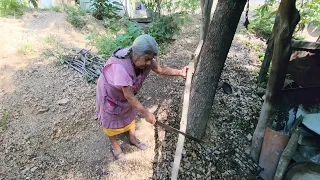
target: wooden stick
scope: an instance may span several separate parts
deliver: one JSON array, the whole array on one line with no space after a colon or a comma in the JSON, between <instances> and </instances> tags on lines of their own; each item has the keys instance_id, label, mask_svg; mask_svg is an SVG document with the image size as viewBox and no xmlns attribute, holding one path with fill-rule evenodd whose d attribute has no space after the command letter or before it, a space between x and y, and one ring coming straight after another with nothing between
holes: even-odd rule
<instances>
[{"instance_id":1,"label":"wooden stick","mask_svg":"<svg viewBox=\"0 0 320 180\"><path fill-rule=\"evenodd\" d=\"M292 40L291 43L292 48L295 50L316 50L320 51L320 43L318 42L313 42L297 40Z\"/></svg>"},{"instance_id":2,"label":"wooden stick","mask_svg":"<svg viewBox=\"0 0 320 180\"><path fill-rule=\"evenodd\" d=\"M292 157L298 146L299 132L299 128L295 129L294 129L293 133L289 141L280 158L274 178L274 180L282 180L284 175L284 173L287 168Z\"/></svg>"},{"instance_id":3,"label":"wooden stick","mask_svg":"<svg viewBox=\"0 0 320 180\"><path fill-rule=\"evenodd\" d=\"M195 51L195 53L194 53L192 58L194 59L194 69L195 71L199 60L199 56L204 43L203 39L202 41L201 39L198 44L197 49Z\"/></svg>"},{"instance_id":4,"label":"wooden stick","mask_svg":"<svg viewBox=\"0 0 320 180\"><path fill-rule=\"evenodd\" d=\"M192 74L194 70L194 64L195 63L191 62L189 64L189 69L187 73L187 78L186 78L184 94L183 103L182 115L180 123L180 131L185 132L186 132L187 123L187 119L189 103L189 98L191 86ZM180 167L181 156L184 144L185 136L179 134L174 160L172 168L172 171L171 180L177 180L178 176L179 167Z\"/></svg>"}]
</instances>

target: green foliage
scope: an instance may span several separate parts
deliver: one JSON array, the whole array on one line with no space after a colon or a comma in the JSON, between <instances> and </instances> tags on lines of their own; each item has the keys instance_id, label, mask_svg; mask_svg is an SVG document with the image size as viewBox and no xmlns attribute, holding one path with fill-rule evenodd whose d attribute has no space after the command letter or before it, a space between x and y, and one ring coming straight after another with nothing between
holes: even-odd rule
<instances>
[{"instance_id":1,"label":"green foliage","mask_svg":"<svg viewBox=\"0 0 320 180\"><path fill-rule=\"evenodd\" d=\"M320 28L320 0L314 0L304 1L300 0L303 1L300 3L301 7L300 6L299 10L301 17L301 19L298 25L299 29L299 30L303 30L309 23L314 22L317 27Z\"/></svg>"},{"instance_id":2,"label":"green foliage","mask_svg":"<svg viewBox=\"0 0 320 180\"><path fill-rule=\"evenodd\" d=\"M180 32L181 26L185 23L187 19L181 14L171 14L173 15L168 15L164 16L164 15L158 17L154 19L153 20L150 24L150 26L148 30L148 34L149 34L155 38L157 42L164 42L164 41L172 39L173 35L181 33Z\"/></svg>"},{"instance_id":3,"label":"green foliage","mask_svg":"<svg viewBox=\"0 0 320 180\"><path fill-rule=\"evenodd\" d=\"M265 54L266 53L259 53L258 57L259 57L260 62L263 62Z\"/></svg>"},{"instance_id":4,"label":"green foliage","mask_svg":"<svg viewBox=\"0 0 320 180\"><path fill-rule=\"evenodd\" d=\"M51 11L52 10L56 12L61 12L62 11L60 6L55 6L51 7Z\"/></svg>"},{"instance_id":5,"label":"green foliage","mask_svg":"<svg viewBox=\"0 0 320 180\"><path fill-rule=\"evenodd\" d=\"M147 10L151 10L155 11L156 9L156 5L157 7L155 0L141 0L141 4L142 2L146 7Z\"/></svg>"},{"instance_id":6,"label":"green foliage","mask_svg":"<svg viewBox=\"0 0 320 180\"><path fill-rule=\"evenodd\" d=\"M17 16L22 16L23 14L23 10L26 6L26 2L21 0L0 0L0 16L8 16L12 15Z\"/></svg>"},{"instance_id":7,"label":"green foliage","mask_svg":"<svg viewBox=\"0 0 320 180\"><path fill-rule=\"evenodd\" d=\"M144 32L141 27L125 18L120 20L119 19L118 23L114 23L106 32L104 35L93 34L87 39L91 40L97 49L99 54L102 54L104 58L105 57L111 56L113 51L114 51L118 48L123 47L127 47L131 45L135 38L144 33ZM107 23L116 22L114 21L116 20L112 19ZM121 26L122 23L126 23L125 24Z\"/></svg>"},{"instance_id":8,"label":"green foliage","mask_svg":"<svg viewBox=\"0 0 320 180\"><path fill-rule=\"evenodd\" d=\"M83 11L80 7L76 6L77 7L66 7L65 10L67 14L67 21L71 23L74 27L79 28L81 28L86 24L84 18L82 17L86 14L85 11Z\"/></svg>"},{"instance_id":9,"label":"green foliage","mask_svg":"<svg viewBox=\"0 0 320 180\"><path fill-rule=\"evenodd\" d=\"M53 35L48 35L48 36L44 38L44 42L49 45L53 45L55 42L55 36Z\"/></svg>"},{"instance_id":10,"label":"green foliage","mask_svg":"<svg viewBox=\"0 0 320 180\"><path fill-rule=\"evenodd\" d=\"M264 38L266 38L270 37L277 12L278 6L279 6L279 2L274 0L267 0L264 5L260 6L259 7L255 9L254 19L252 21L250 25L250 29L257 33L259 35ZM300 21L297 26L298 27L295 32L296 33L303 30L310 22L315 22L318 27L320 28L320 0L311 0L307 1L299 0L297 2L297 8L299 11L301 17Z\"/></svg>"},{"instance_id":11,"label":"green foliage","mask_svg":"<svg viewBox=\"0 0 320 180\"><path fill-rule=\"evenodd\" d=\"M18 54L22 56L25 55L29 54L35 51L34 46L32 44L26 43L22 45L18 50Z\"/></svg>"},{"instance_id":12,"label":"green foliage","mask_svg":"<svg viewBox=\"0 0 320 180\"><path fill-rule=\"evenodd\" d=\"M266 39L271 36L273 26L277 12L277 10L278 6L272 2L266 2L265 4L261 6L256 9L255 10L254 18L250 25L250 28L255 31L258 35Z\"/></svg>"},{"instance_id":13,"label":"green foliage","mask_svg":"<svg viewBox=\"0 0 320 180\"><path fill-rule=\"evenodd\" d=\"M160 1L152 0L145 0L143 4L146 4L148 9L152 10L153 12L158 11L159 13L159 3L162 10L167 8L166 13L168 15L161 15L158 13L153 17L152 21L147 29L143 30L139 25L131 21L127 18L123 18L119 19L115 18L110 18L113 16L102 15L100 16L104 17L104 25L108 28L105 34L101 35L97 34L93 34L88 38L93 44L97 49L99 54L102 54L103 57L107 57L111 56L114 50L120 47L127 47L131 45L135 38L142 34L147 33L155 38L157 42L158 42L162 52L164 52L168 50L164 43L172 39L173 36L180 34L181 26L189 20L185 15L186 13L196 9L199 2L196 0L189 0L185 1L179 0L175 1L165 0ZM96 9L96 12L103 12L103 8L99 10ZM92 6L98 6L99 2L96 0L97 5Z\"/></svg>"},{"instance_id":14,"label":"green foliage","mask_svg":"<svg viewBox=\"0 0 320 180\"><path fill-rule=\"evenodd\" d=\"M117 12L122 9L120 8L121 4L120 3L116 1L112 2L109 0L93 0L93 3L91 7L92 12L94 17L100 20L104 19L108 18L107 19L119 17L117 13Z\"/></svg>"},{"instance_id":15,"label":"green foliage","mask_svg":"<svg viewBox=\"0 0 320 180\"><path fill-rule=\"evenodd\" d=\"M200 1L198 0L179 0L174 2L174 5L176 9L180 9L181 12L192 13L194 13L196 9L197 10L200 6Z\"/></svg>"}]
</instances>

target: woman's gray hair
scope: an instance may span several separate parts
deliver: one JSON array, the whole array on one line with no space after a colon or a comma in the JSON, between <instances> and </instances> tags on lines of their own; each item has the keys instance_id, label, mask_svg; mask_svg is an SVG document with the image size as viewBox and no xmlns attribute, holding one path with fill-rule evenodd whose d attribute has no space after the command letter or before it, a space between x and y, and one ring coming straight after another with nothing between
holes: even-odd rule
<instances>
[{"instance_id":1,"label":"woman's gray hair","mask_svg":"<svg viewBox=\"0 0 320 180\"><path fill-rule=\"evenodd\" d=\"M132 51L134 55L143 56L147 54L153 53L156 55L160 54L159 53L159 48L157 43L155 39L151 36L147 34L143 34L143 35L138 36L134 41L131 47Z\"/></svg>"}]
</instances>

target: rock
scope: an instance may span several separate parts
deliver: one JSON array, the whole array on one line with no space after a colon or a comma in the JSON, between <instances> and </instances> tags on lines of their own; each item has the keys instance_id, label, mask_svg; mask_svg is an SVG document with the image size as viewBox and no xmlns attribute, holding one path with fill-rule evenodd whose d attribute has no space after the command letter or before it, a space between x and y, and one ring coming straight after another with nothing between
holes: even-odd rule
<instances>
[{"instance_id":1,"label":"rock","mask_svg":"<svg viewBox=\"0 0 320 180\"><path fill-rule=\"evenodd\" d=\"M172 36L173 41L174 40L177 40L178 36L176 34Z\"/></svg>"},{"instance_id":2,"label":"rock","mask_svg":"<svg viewBox=\"0 0 320 180\"><path fill-rule=\"evenodd\" d=\"M39 168L35 166L36 167L31 168L31 170L29 171L33 172L37 169Z\"/></svg>"},{"instance_id":3,"label":"rock","mask_svg":"<svg viewBox=\"0 0 320 180\"><path fill-rule=\"evenodd\" d=\"M221 152L217 150L216 151L215 149L214 154L218 154L218 156Z\"/></svg>"},{"instance_id":4,"label":"rock","mask_svg":"<svg viewBox=\"0 0 320 180\"><path fill-rule=\"evenodd\" d=\"M25 174L26 172L30 170L30 167L27 167L21 171L21 174Z\"/></svg>"},{"instance_id":5,"label":"rock","mask_svg":"<svg viewBox=\"0 0 320 180\"><path fill-rule=\"evenodd\" d=\"M252 135L250 133L246 136L249 141L251 141L252 137Z\"/></svg>"},{"instance_id":6,"label":"rock","mask_svg":"<svg viewBox=\"0 0 320 180\"><path fill-rule=\"evenodd\" d=\"M190 162L186 162L185 167L185 168L189 169L187 168L190 168L191 165Z\"/></svg>"},{"instance_id":7,"label":"rock","mask_svg":"<svg viewBox=\"0 0 320 180\"><path fill-rule=\"evenodd\" d=\"M58 105L66 105L69 101L69 99L67 98L63 98L65 99L62 99L58 101L57 102Z\"/></svg>"},{"instance_id":8,"label":"rock","mask_svg":"<svg viewBox=\"0 0 320 180\"><path fill-rule=\"evenodd\" d=\"M256 94L261 97L264 95L266 90L264 88L258 87L256 91Z\"/></svg>"},{"instance_id":9,"label":"rock","mask_svg":"<svg viewBox=\"0 0 320 180\"><path fill-rule=\"evenodd\" d=\"M50 108L48 107L43 107L39 109L37 113L37 114L41 114L46 112L49 111Z\"/></svg>"}]
</instances>

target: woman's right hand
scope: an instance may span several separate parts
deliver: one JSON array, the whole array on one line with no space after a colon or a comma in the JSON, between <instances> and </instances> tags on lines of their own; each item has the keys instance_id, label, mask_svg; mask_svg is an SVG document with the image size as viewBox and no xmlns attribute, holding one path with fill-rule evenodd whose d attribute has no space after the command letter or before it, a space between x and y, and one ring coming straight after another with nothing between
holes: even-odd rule
<instances>
[{"instance_id":1,"label":"woman's right hand","mask_svg":"<svg viewBox=\"0 0 320 180\"><path fill-rule=\"evenodd\" d=\"M149 122L149 123L154 125L156 123L156 119L154 115L150 112L148 112L145 116L146 121Z\"/></svg>"}]
</instances>

